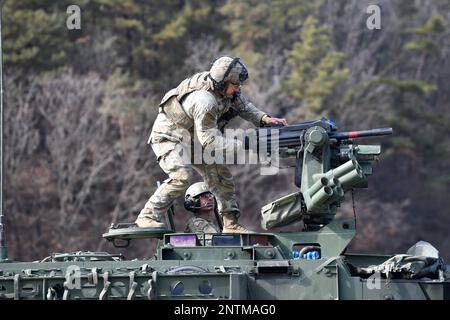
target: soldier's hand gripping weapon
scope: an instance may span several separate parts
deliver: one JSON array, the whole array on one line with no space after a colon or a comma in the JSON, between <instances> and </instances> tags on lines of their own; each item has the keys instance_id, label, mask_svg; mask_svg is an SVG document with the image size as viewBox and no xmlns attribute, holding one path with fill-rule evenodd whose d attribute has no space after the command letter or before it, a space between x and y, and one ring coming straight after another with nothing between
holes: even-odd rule
<instances>
[{"instance_id":1,"label":"soldier's hand gripping weapon","mask_svg":"<svg viewBox=\"0 0 450 320\"><path fill-rule=\"evenodd\" d=\"M327 119L323 119L280 127L259 128L255 130L257 140L258 150L270 154L276 153L282 157L296 156L295 184L299 187L300 191L281 198L267 205L262 208L262 228L267 229L285 225L297 220L303 219L307 229L313 229L327 224L334 218L337 209L343 200L345 192L351 189L367 187L367 177L372 174L372 164L381 152L380 145L358 145L353 142L354 138L381 136L392 134L392 128L380 128L368 130L342 132L338 131L335 123ZM248 147L248 137L246 137L246 147Z\"/></svg>"}]
</instances>

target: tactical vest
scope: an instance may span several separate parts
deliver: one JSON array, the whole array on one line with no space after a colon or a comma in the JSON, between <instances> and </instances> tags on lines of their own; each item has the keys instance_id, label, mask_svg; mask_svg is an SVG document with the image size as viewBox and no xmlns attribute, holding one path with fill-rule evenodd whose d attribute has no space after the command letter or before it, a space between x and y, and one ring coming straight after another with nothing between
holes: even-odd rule
<instances>
[{"instance_id":1,"label":"tactical vest","mask_svg":"<svg viewBox=\"0 0 450 320\"><path fill-rule=\"evenodd\" d=\"M184 97L197 90L202 90L213 91L213 85L212 80L207 77L208 72L201 72L203 73L198 73L191 77L184 80L175 88L167 92L163 98L159 106L159 112L165 113L168 118L179 127L189 130L194 125L194 121L187 115L181 104Z\"/></svg>"}]
</instances>

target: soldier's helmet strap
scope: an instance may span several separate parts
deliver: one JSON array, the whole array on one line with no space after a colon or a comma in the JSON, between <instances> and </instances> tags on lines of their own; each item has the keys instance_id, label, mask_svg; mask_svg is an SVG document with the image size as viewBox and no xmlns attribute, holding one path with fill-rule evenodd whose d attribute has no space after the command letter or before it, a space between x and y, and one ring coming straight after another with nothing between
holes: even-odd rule
<instances>
[{"instance_id":1,"label":"soldier's helmet strap","mask_svg":"<svg viewBox=\"0 0 450 320\"><path fill-rule=\"evenodd\" d=\"M225 80L228 76L234 67L239 63L242 67L242 71L239 75L239 81L241 82L245 81L248 77L248 73L246 69L242 63L241 62L239 57L234 57L233 59L228 66L221 80L219 82L210 75L212 74L208 74L208 77L214 82L216 89L220 91L224 91L225 90L226 82ZM220 58L218 58L211 64L213 65Z\"/></svg>"}]
</instances>

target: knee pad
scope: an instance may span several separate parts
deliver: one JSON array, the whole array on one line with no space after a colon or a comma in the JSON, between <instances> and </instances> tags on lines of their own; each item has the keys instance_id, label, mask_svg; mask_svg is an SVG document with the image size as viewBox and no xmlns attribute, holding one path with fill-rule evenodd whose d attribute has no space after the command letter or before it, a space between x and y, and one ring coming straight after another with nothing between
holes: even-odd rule
<instances>
[{"instance_id":1,"label":"knee pad","mask_svg":"<svg viewBox=\"0 0 450 320\"><path fill-rule=\"evenodd\" d=\"M193 178L193 174L192 170L187 169L183 168L178 170L171 176L171 180L176 180L177 184L181 187L185 188L186 189L189 187Z\"/></svg>"}]
</instances>

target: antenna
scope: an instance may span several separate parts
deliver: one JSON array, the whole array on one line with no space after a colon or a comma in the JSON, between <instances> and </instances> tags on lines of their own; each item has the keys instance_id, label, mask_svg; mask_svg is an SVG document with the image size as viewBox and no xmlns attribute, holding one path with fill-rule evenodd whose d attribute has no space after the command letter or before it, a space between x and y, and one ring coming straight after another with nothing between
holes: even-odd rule
<instances>
[{"instance_id":1,"label":"antenna","mask_svg":"<svg viewBox=\"0 0 450 320\"><path fill-rule=\"evenodd\" d=\"M4 112L3 95L4 91L3 74L3 59L1 26L2 22L2 11L4 2L0 0L0 128L0 192L0 261L4 261L8 260L7 255L6 236L3 222L4 216L3 188L4 176L4 165L3 161L4 155L4 117L3 119Z\"/></svg>"}]
</instances>

